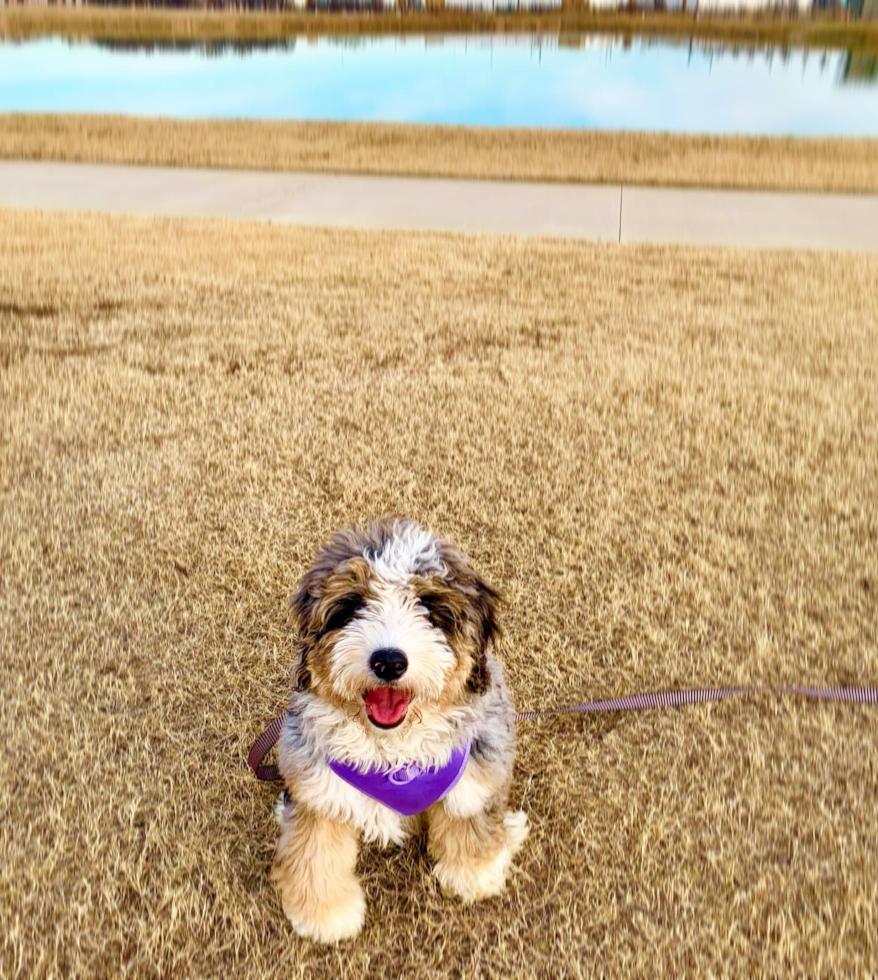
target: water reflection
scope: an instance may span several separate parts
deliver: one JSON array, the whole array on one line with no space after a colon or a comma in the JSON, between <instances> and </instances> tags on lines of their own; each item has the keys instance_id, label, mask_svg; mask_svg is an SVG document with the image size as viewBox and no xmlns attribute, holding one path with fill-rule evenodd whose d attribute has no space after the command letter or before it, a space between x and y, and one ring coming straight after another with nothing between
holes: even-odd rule
<instances>
[{"instance_id":1,"label":"water reflection","mask_svg":"<svg viewBox=\"0 0 878 980\"><path fill-rule=\"evenodd\" d=\"M769 65L777 58L785 62L796 53L807 59L809 52L782 46L763 46L738 42L720 44L699 37L677 42L671 40L651 37L592 35L577 33L562 33L556 37L543 34L530 39L531 46L539 52L553 46L569 49L602 49L611 53L615 46L627 51L636 45L642 48L659 47L686 47L689 65L694 53L702 54L712 61L725 57L764 58ZM128 40L103 39L92 42L95 47L114 52L152 54L193 52L209 59L233 54L242 57L265 52L292 52L296 48L297 38L267 40L245 40L193 41L184 39ZM844 53L844 61L839 77L840 84L878 85L878 54L849 50ZM321 44L351 49L364 48L377 40L366 35L331 35L319 39ZM427 35L416 38L416 43L426 46L444 44L446 40L442 35ZM829 52L819 51L810 53L819 59L822 71L826 68ZM520 44L523 40L517 36L511 43ZM510 43L507 38L499 38L499 43ZM307 43L316 43L314 38L303 39ZM71 45L84 43L71 40Z\"/></svg>"},{"instance_id":2,"label":"water reflection","mask_svg":"<svg viewBox=\"0 0 878 980\"><path fill-rule=\"evenodd\" d=\"M852 52L848 51L845 57L841 78L842 84L875 85L878 81L878 55L866 52Z\"/></svg>"},{"instance_id":3,"label":"water reflection","mask_svg":"<svg viewBox=\"0 0 878 980\"><path fill-rule=\"evenodd\" d=\"M93 41L95 47L118 53L164 54L169 53L196 53L207 58L213 58L231 54L244 57L258 53L272 51L293 51L296 46L296 38L271 40L240 40L194 41L178 39L142 40L137 41L104 39Z\"/></svg>"},{"instance_id":4,"label":"water reflection","mask_svg":"<svg viewBox=\"0 0 878 980\"><path fill-rule=\"evenodd\" d=\"M564 34L553 36L508 36L302 37L276 42L252 41L187 42L179 41L74 43L55 40L0 45L0 111L116 112L151 115L284 119L345 119L506 126L658 130L686 132L878 136L878 56L859 52L832 52L718 43L700 39L674 43L664 39Z\"/></svg>"}]
</instances>

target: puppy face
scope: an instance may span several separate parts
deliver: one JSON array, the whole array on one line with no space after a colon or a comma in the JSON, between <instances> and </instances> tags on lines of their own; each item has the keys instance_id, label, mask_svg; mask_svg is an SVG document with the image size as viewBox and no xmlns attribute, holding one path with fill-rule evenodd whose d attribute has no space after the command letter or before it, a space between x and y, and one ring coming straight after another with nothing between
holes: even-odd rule
<instances>
[{"instance_id":1,"label":"puppy face","mask_svg":"<svg viewBox=\"0 0 878 980\"><path fill-rule=\"evenodd\" d=\"M398 519L374 522L364 531L338 531L322 550L301 583L291 603L301 636L300 659L296 674L296 684L362 720L365 729L377 736L395 729L405 730L425 708L438 713L484 692L487 685L486 650L496 631L497 592L475 574L462 553L409 520Z\"/></svg>"}]
</instances>

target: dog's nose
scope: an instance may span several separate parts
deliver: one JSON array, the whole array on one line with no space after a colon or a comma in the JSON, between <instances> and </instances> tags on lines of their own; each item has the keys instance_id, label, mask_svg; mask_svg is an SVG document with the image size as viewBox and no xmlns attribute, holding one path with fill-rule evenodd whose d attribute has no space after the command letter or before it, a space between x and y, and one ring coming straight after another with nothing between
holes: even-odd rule
<instances>
[{"instance_id":1,"label":"dog's nose","mask_svg":"<svg viewBox=\"0 0 878 980\"><path fill-rule=\"evenodd\" d=\"M370 659L370 668L379 679L388 682L399 679L407 670L408 662L404 653L398 649L390 648L383 648L374 652Z\"/></svg>"}]
</instances>

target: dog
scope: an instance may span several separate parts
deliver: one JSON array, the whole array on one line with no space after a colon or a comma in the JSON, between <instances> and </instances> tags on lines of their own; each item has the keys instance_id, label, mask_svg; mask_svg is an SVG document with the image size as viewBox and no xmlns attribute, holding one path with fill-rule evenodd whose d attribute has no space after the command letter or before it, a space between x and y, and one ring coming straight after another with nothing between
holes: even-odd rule
<instances>
[{"instance_id":1,"label":"dog","mask_svg":"<svg viewBox=\"0 0 878 980\"><path fill-rule=\"evenodd\" d=\"M299 639L290 707L278 744L279 768L286 787L275 809L281 832L271 873L286 915L299 935L328 944L356 936L364 925L366 902L355 869L360 838L386 846L426 827L434 873L443 891L468 903L501 893L513 858L528 833L526 814L507 810L515 749L514 708L491 643L498 634L498 592L475 573L466 557L452 545L407 518L374 521L366 528L336 532L320 551L290 601Z\"/></svg>"}]
</instances>

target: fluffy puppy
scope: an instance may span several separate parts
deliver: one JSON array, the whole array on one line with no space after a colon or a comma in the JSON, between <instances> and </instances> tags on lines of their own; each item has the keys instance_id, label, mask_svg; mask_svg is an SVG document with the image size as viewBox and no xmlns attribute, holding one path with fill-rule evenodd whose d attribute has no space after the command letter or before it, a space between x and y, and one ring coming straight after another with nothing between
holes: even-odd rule
<instances>
[{"instance_id":1,"label":"fluffy puppy","mask_svg":"<svg viewBox=\"0 0 878 980\"><path fill-rule=\"evenodd\" d=\"M276 808L281 831L272 872L286 914L299 934L326 943L356 936L365 921L365 898L354 871L360 837L387 846L426 825L434 872L444 891L470 902L498 894L503 889L511 860L528 833L525 813L506 811L514 754L514 714L500 664L489 651L497 629L497 592L477 575L461 552L408 519L388 519L371 523L366 530L338 531L319 553L291 601L300 640L290 711L278 745L280 769L287 788ZM417 815L404 815L338 776L338 766L395 780L399 773L444 773L460 759L466 764L444 796Z\"/></svg>"}]
</instances>

